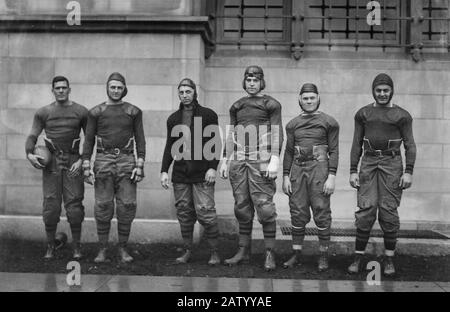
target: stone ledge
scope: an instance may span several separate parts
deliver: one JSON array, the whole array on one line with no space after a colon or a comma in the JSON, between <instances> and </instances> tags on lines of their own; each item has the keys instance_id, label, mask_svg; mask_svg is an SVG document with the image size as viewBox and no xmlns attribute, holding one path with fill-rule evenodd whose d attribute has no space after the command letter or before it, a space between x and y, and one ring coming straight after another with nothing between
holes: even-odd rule
<instances>
[{"instance_id":1,"label":"stone ledge","mask_svg":"<svg viewBox=\"0 0 450 312\"><path fill-rule=\"evenodd\" d=\"M130 242L147 243L182 243L177 220L135 219L130 238ZM45 241L45 233L42 218L37 216L0 216L0 237L13 238L40 241ZM399 239L397 245L397 254L428 256L437 256L450 255L450 240L424 239ZM331 237L330 253L350 255L354 252L354 237ZM86 218L83 224L82 242L97 242L96 223L93 218ZM255 222L253 233L252 253L262 253L264 249L263 235L261 226ZM282 235L278 226L277 235L276 253L285 254L291 252L291 236ZM219 216L219 225L221 234L236 234L236 226L231 218ZM384 252L383 238L371 238L366 249L366 253L380 255ZM318 254L318 239L314 236L305 236L303 254ZM117 222L113 219L110 237L110 242L117 242ZM68 224L66 218L62 217L57 231L71 232ZM203 233L203 228L196 223L194 234L194 241L198 243ZM336 221L337 226L349 226L349 222L344 220ZM410 228L415 227L411 221ZM424 226L416 224L417 228Z\"/></svg>"},{"instance_id":2,"label":"stone ledge","mask_svg":"<svg viewBox=\"0 0 450 312\"><path fill-rule=\"evenodd\" d=\"M0 32L25 32L30 33L43 32L58 33L62 32L69 33L154 33L168 33L199 34L202 38L205 44L206 54L208 58L214 48L211 27L208 16L161 16L139 15L137 14L124 16L116 15L89 15L83 14L81 21L81 25L68 25L65 15L24 15L16 16L4 15L0 16Z\"/></svg>"},{"instance_id":3,"label":"stone ledge","mask_svg":"<svg viewBox=\"0 0 450 312\"><path fill-rule=\"evenodd\" d=\"M182 243L178 221L176 220L135 219L132 226L130 242L149 243ZM0 237L39 241L45 241L45 232L42 217L34 216L0 216ZM97 242L96 225L94 218L85 218L82 229L82 242ZM61 221L58 226L58 231L62 231L68 233L70 241L70 227L65 217L61 217ZM111 225L110 238L110 242L117 242L117 222L114 218ZM200 238L201 228L197 223L194 230L194 242L198 243Z\"/></svg>"}]
</instances>

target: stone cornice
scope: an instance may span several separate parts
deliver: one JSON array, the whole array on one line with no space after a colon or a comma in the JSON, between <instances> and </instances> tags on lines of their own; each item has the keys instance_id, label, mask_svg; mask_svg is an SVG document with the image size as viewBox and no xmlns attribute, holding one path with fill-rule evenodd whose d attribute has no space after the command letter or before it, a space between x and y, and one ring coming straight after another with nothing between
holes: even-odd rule
<instances>
[{"instance_id":1,"label":"stone cornice","mask_svg":"<svg viewBox=\"0 0 450 312\"><path fill-rule=\"evenodd\" d=\"M118 15L83 15L81 18L81 25L69 25L66 19L66 15L4 15L0 17L0 32L5 32L9 33L16 32L37 33L41 32L52 33L170 33L199 34L202 38L208 51L214 47L214 43L210 24L207 16L160 16L138 15L116 16Z\"/></svg>"}]
</instances>

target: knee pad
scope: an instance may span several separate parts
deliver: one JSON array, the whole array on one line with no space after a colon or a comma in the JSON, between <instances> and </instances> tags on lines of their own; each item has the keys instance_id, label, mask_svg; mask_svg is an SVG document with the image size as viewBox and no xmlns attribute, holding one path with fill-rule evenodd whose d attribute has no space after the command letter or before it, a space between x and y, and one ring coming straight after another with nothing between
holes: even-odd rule
<instances>
[{"instance_id":1,"label":"knee pad","mask_svg":"<svg viewBox=\"0 0 450 312\"><path fill-rule=\"evenodd\" d=\"M366 232L370 232L372 228L375 221L376 220L369 220L361 218L355 220L355 224L356 228L361 230L362 231Z\"/></svg>"},{"instance_id":2,"label":"knee pad","mask_svg":"<svg viewBox=\"0 0 450 312\"><path fill-rule=\"evenodd\" d=\"M73 202L67 204L65 208L66 210L66 215L69 223L78 224L76 223L81 223L84 219L85 214L84 211L84 207L82 204L82 199L78 199L74 201L71 201Z\"/></svg>"},{"instance_id":3,"label":"knee pad","mask_svg":"<svg viewBox=\"0 0 450 312\"><path fill-rule=\"evenodd\" d=\"M267 223L275 221L277 215L274 207L274 203L272 202L266 202L262 203L256 203L258 215L258 219L261 224Z\"/></svg>"},{"instance_id":4,"label":"knee pad","mask_svg":"<svg viewBox=\"0 0 450 312\"><path fill-rule=\"evenodd\" d=\"M109 222L112 220L114 213L114 202L110 201L105 201L107 202L96 202L95 204L94 211L95 219L102 222Z\"/></svg>"},{"instance_id":5,"label":"knee pad","mask_svg":"<svg viewBox=\"0 0 450 312\"><path fill-rule=\"evenodd\" d=\"M137 206L136 202L132 202L128 203L124 203L123 205L117 206L117 218L119 222L124 223L131 223L134 219L136 214Z\"/></svg>"},{"instance_id":6,"label":"knee pad","mask_svg":"<svg viewBox=\"0 0 450 312\"><path fill-rule=\"evenodd\" d=\"M67 211L66 214L68 222L72 224L78 224L83 222L84 220L85 212L84 214L84 209L76 209L78 210Z\"/></svg>"},{"instance_id":7,"label":"knee pad","mask_svg":"<svg viewBox=\"0 0 450 312\"><path fill-rule=\"evenodd\" d=\"M245 224L253 222L253 214L250 210L250 207L249 209L241 210L242 209L238 210L235 209L235 216L239 223L241 223Z\"/></svg>"},{"instance_id":8,"label":"knee pad","mask_svg":"<svg viewBox=\"0 0 450 312\"><path fill-rule=\"evenodd\" d=\"M331 217L329 218L324 219L326 220L318 220L314 218L314 221L316 226L318 230L326 230L331 228Z\"/></svg>"},{"instance_id":9,"label":"knee pad","mask_svg":"<svg viewBox=\"0 0 450 312\"><path fill-rule=\"evenodd\" d=\"M213 226L213 225L217 224L217 217L215 216L201 216L197 215L197 219L200 224L206 228L207 227Z\"/></svg>"},{"instance_id":10,"label":"knee pad","mask_svg":"<svg viewBox=\"0 0 450 312\"><path fill-rule=\"evenodd\" d=\"M388 233L397 233L400 228L400 223L398 219L396 220L389 221L383 220L379 220L379 223L381 228L383 232Z\"/></svg>"},{"instance_id":11,"label":"knee pad","mask_svg":"<svg viewBox=\"0 0 450 312\"><path fill-rule=\"evenodd\" d=\"M60 214L52 211L44 211L43 216L43 220L45 224L55 224L59 223L60 219Z\"/></svg>"}]
</instances>

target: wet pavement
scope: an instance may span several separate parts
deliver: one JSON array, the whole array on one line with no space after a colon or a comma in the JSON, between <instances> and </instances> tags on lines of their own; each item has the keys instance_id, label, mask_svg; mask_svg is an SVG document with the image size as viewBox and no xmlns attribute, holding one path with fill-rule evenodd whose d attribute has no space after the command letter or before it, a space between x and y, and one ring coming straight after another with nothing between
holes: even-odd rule
<instances>
[{"instance_id":1,"label":"wet pavement","mask_svg":"<svg viewBox=\"0 0 450 312\"><path fill-rule=\"evenodd\" d=\"M0 292L125 292L450 292L450 282L439 282L381 281L379 285L370 285L365 281L311 280L231 278L183 277L158 276L96 275L84 274L80 276L80 285L71 286L67 283L77 282L73 275L69 277L65 274L19 273L0 273Z\"/></svg>"}]
</instances>

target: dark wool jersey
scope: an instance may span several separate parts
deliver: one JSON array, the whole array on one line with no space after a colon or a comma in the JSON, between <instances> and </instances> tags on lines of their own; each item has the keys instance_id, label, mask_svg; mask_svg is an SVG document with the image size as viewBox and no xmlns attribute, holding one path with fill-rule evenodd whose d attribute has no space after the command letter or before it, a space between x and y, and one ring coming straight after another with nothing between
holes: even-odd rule
<instances>
[{"instance_id":1,"label":"dark wool jersey","mask_svg":"<svg viewBox=\"0 0 450 312\"><path fill-rule=\"evenodd\" d=\"M320 112L313 114L302 114L296 117L289 122L286 127L287 140L283 163L283 175L289 175L293 161L295 152L295 147L298 146L312 154L313 150L313 146L324 145L328 145L329 165L329 173L335 175L337 171L339 152L339 124L334 118L322 112Z\"/></svg>"},{"instance_id":2,"label":"dark wool jersey","mask_svg":"<svg viewBox=\"0 0 450 312\"><path fill-rule=\"evenodd\" d=\"M230 126L234 127L240 125L244 127L251 125L255 126L258 132L258 136L256 144L258 149L262 149L261 142L264 141L259 132L260 126L266 126L267 132L276 129L278 135L274 132L267 139L267 151L274 155L278 155L280 154L283 141L283 131L281 115L281 104L273 98L267 95L261 96L247 96L240 99L232 105L229 111L230 115ZM226 147L223 154L229 159L234 151L235 143L232 136L230 134L227 139ZM244 142L236 142L243 146L253 145L247 140ZM234 139L240 140L235 135Z\"/></svg>"},{"instance_id":3,"label":"dark wool jersey","mask_svg":"<svg viewBox=\"0 0 450 312\"><path fill-rule=\"evenodd\" d=\"M93 147L95 143L95 136L102 138L103 148L124 148L128 143L130 139L134 137L136 144L137 157L145 159L145 139L142 118L142 111L137 107L127 102L119 104L110 105L103 103L96 106L89 111L85 142L84 145L83 160L90 159L93 151Z\"/></svg>"},{"instance_id":4,"label":"dark wool jersey","mask_svg":"<svg viewBox=\"0 0 450 312\"><path fill-rule=\"evenodd\" d=\"M192 118L194 113L194 109L189 109L183 108L182 111L182 124L187 125L185 126L189 127L191 126Z\"/></svg>"},{"instance_id":5,"label":"dark wool jersey","mask_svg":"<svg viewBox=\"0 0 450 312\"><path fill-rule=\"evenodd\" d=\"M350 173L357 173L357 168L362 152L363 139L368 139L373 150L386 150L391 148L390 141L397 141L402 140L405 149L406 163L405 172L412 175L416 157L416 146L414 140L412 128L412 117L406 110L394 104L393 107L385 107L379 106L375 107L373 103L361 108L355 115L355 126L353 142L351 152L351 162Z\"/></svg>"},{"instance_id":6,"label":"dark wool jersey","mask_svg":"<svg viewBox=\"0 0 450 312\"><path fill-rule=\"evenodd\" d=\"M74 102L68 106L63 106L54 102L41 108L35 113L31 131L26 141L26 153L33 153L34 148L38 137L43 130L45 131L46 137L50 139L62 149L67 149L72 147L73 140L79 138L81 128L86 133L86 129L88 114L88 110L83 106Z\"/></svg>"},{"instance_id":7,"label":"dark wool jersey","mask_svg":"<svg viewBox=\"0 0 450 312\"><path fill-rule=\"evenodd\" d=\"M185 114L186 111L181 103L178 110L171 114L167 120L167 137L160 171L168 173L170 167L174 162L172 173L172 182L177 183L185 183L187 184L204 182L206 172L210 169L216 170L219 163L222 144L219 133L218 122L218 115L212 110L202 106L194 99L193 106L193 110ZM190 132L189 136L190 146L184 144L182 149L176 149L172 150L174 144L184 137L184 133L172 132L181 125L186 125L186 122L190 124ZM213 138L205 133L205 129L213 127L218 131L213 137L218 137L218 142L213 150L214 154L211 158L206 156L204 148L207 144ZM200 136L195 135L195 127L200 124L201 128ZM199 159L196 159L196 153L200 150L196 150L196 146L201 147ZM186 151L191 156L184 158L186 155L176 155L179 150L181 154ZM190 121L186 121L187 116L192 116ZM218 151L216 156L215 151Z\"/></svg>"}]
</instances>

